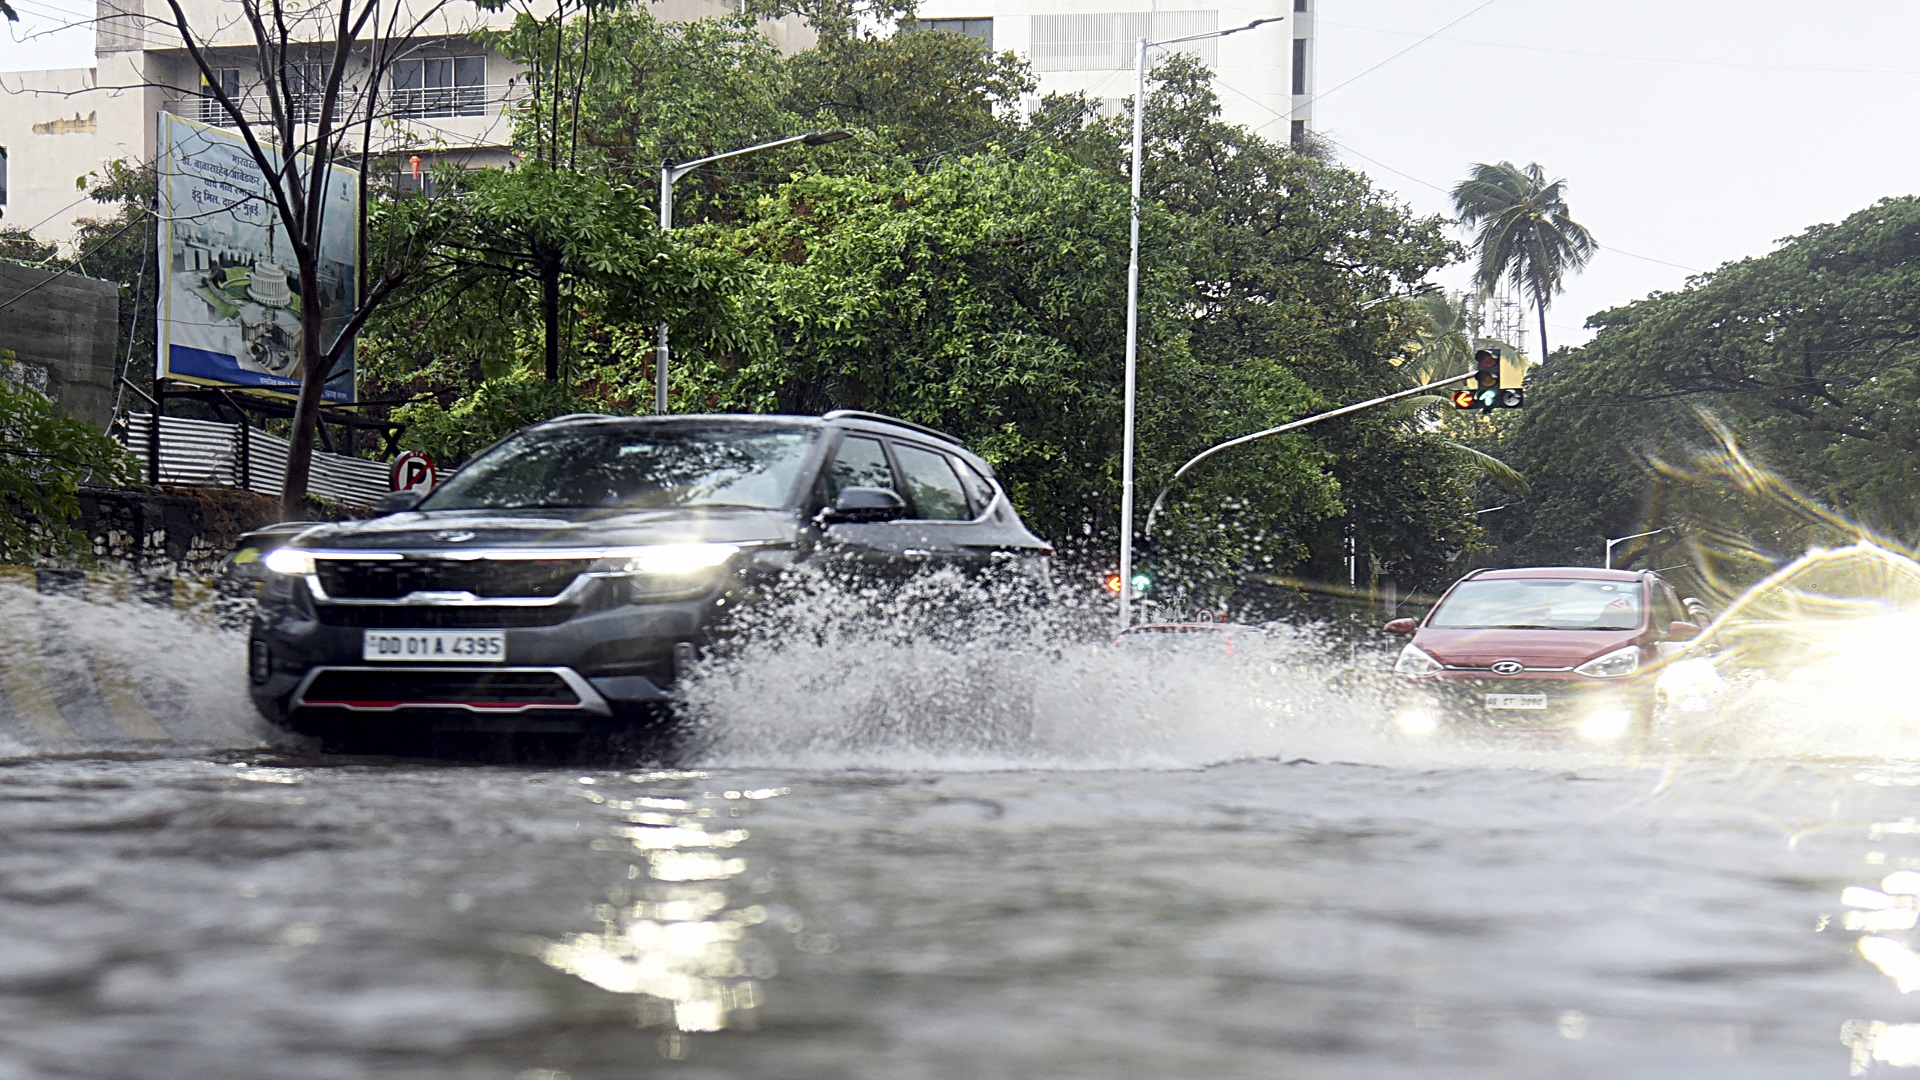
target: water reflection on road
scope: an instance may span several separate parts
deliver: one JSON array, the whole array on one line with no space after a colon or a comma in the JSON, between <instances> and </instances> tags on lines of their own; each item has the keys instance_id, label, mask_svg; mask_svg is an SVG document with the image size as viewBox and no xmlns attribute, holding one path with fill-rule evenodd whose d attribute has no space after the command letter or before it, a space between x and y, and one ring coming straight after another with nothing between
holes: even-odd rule
<instances>
[{"instance_id":1,"label":"water reflection on road","mask_svg":"<svg viewBox=\"0 0 1920 1080\"><path fill-rule=\"evenodd\" d=\"M681 1032L715 1032L731 1026L751 1026L750 1012L760 1002L762 981L776 973L775 960L753 931L769 919L766 907L750 898L771 888L771 879L762 878L740 889L749 872L749 861L730 852L750 835L725 815L729 802L766 800L787 793L787 789L726 790L716 801L710 792L700 799L639 794L654 777L641 776L585 790L584 797L620 813L625 826L614 829L614 838L594 841L595 850L624 851L634 856L623 876L594 911L599 931L569 934L539 951L542 961L612 993L638 995L634 1018L641 1026L666 1026ZM704 774L691 773L685 779L705 779Z\"/></svg>"}]
</instances>

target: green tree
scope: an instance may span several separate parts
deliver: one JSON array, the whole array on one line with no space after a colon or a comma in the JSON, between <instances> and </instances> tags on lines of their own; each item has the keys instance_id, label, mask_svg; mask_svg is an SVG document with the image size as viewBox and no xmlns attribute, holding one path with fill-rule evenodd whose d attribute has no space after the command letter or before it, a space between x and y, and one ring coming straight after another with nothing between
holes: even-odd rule
<instances>
[{"instance_id":1,"label":"green tree","mask_svg":"<svg viewBox=\"0 0 1920 1080\"><path fill-rule=\"evenodd\" d=\"M1535 481L1537 494L1525 512L1500 523L1503 548L1519 557L1597 560L1599 539L1675 523L1716 552L1738 552L1737 562L1758 565L1851 529L1873 532L1889 543L1910 547L1920 532L1920 268L1920 198L1884 200L1837 223L1811 227L1766 256L1729 263L1672 293L1660 293L1592 317L1595 339L1542 369L1505 453Z\"/></svg>"},{"instance_id":2,"label":"green tree","mask_svg":"<svg viewBox=\"0 0 1920 1080\"><path fill-rule=\"evenodd\" d=\"M1475 283L1489 294L1505 279L1536 308L1539 325L1541 363L1549 357L1546 312L1562 289L1566 274L1582 269L1598 248L1589 231L1571 218L1564 196L1565 179L1548 180L1537 162L1522 168L1504 160L1496 165L1474 164L1468 178L1453 187L1452 197L1461 220L1474 229Z\"/></svg>"},{"instance_id":3,"label":"green tree","mask_svg":"<svg viewBox=\"0 0 1920 1080\"><path fill-rule=\"evenodd\" d=\"M136 463L118 444L90 425L68 416L40 392L15 382L9 377L14 355L0 349L0 561L21 563L46 555L71 559L87 557L87 537L72 526L79 513L78 492L83 484L130 486L137 481Z\"/></svg>"}]
</instances>

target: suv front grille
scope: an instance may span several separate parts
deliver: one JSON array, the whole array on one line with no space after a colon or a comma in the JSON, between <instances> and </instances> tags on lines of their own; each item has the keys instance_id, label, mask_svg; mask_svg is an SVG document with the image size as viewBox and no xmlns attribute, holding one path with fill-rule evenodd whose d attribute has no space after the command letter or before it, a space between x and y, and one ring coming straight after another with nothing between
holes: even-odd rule
<instances>
[{"instance_id":1,"label":"suv front grille","mask_svg":"<svg viewBox=\"0 0 1920 1080\"><path fill-rule=\"evenodd\" d=\"M577 606L566 604L520 607L473 605L431 605L369 606L320 604L316 606L318 621L327 626L390 629L504 629L554 626L565 622L577 612Z\"/></svg>"},{"instance_id":2,"label":"suv front grille","mask_svg":"<svg viewBox=\"0 0 1920 1080\"><path fill-rule=\"evenodd\" d=\"M394 668L386 671L330 670L319 673L302 695L302 704L309 706L381 709L459 705L500 710L535 707L571 707L581 705L580 698L558 673L535 671L455 671Z\"/></svg>"},{"instance_id":3,"label":"suv front grille","mask_svg":"<svg viewBox=\"0 0 1920 1080\"><path fill-rule=\"evenodd\" d=\"M319 559L316 567L321 584L330 599L395 600L416 592L435 591L466 592L489 598L549 598L559 595L591 564L589 559L449 559L429 557L409 557L401 560Z\"/></svg>"}]
</instances>

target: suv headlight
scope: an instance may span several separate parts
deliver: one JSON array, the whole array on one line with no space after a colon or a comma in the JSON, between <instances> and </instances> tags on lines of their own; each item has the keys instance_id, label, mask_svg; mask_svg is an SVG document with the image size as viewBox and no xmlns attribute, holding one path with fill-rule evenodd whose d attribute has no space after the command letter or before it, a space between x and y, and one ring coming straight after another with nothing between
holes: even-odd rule
<instances>
[{"instance_id":1,"label":"suv headlight","mask_svg":"<svg viewBox=\"0 0 1920 1080\"><path fill-rule=\"evenodd\" d=\"M636 600L664 600L698 596L712 589L725 574L730 561L741 550L738 545L726 543L686 542L662 544L628 549L595 561L593 573L627 578L632 598Z\"/></svg>"},{"instance_id":2,"label":"suv headlight","mask_svg":"<svg viewBox=\"0 0 1920 1080\"><path fill-rule=\"evenodd\" d=\"M1641 650L1636 646L1628 646L1603 655L1575 668L1576 673L1596 678L1616 678L1634 674L1638 669Z\"/></svg>"},{"instance_id":3,"label":"suv headlight","mask_svg":"<svg viewBox=\"0 0 1920 1080\"><path fill-rule=\"evenodd\" d=\"M266 569L276 574L291 576L299 576L313 574L316 570L316 562L312 553L299 549L282 547L268 552L261 561Z\"/></svg>"},{"instance_id":4,"label":"suv headlight","mask_svg":"<svg viewBox=\"0 0 1920 1080\"><path fill-rule=\"evenodd\" d=\"M1443 665L1412 644L1408 644L1403 648L1393 667L1394 674L1405 676L1418 676L1430 674L1442 670Z\"/></svg>"}]
</instances>

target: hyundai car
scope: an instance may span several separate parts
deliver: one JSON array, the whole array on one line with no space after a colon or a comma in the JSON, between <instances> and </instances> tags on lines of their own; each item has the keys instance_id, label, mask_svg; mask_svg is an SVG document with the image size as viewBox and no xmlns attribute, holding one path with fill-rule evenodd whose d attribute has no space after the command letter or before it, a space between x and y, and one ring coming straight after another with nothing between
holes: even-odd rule
<instances>
[{"instance_id":1,"label":"hyundai car","mask_svg":"<svg viewBox=\"0 0 1920 1080\"><path fill-rule=\"evenodd\" d=\"M1644 738L1651 728L1655 706L1655 680L1662 661L1699 633L1672 587L1654 572L1567 567L1480 569L1455 582L1422 620L1398 619L1385 625L1388 632L1411 636L1394 663L1394 724L1405 734L1419 738L1449 731L1579 737L1593 743L1621 743Z\"/></svg>"},{"instance_id":2,"label":"hyundai car","mask_svg":"<svg viewBox=\"0 0 1920 1080\"><path fill-rule=\"evenodd\" d=\"M373 735L426 731L660 734L671 729L670 705L690 664L723 633L729 616L799 565L819 562L882 583L926 570L1041 572L1053 549L1024 526L989 463L934 429L874 414L839 410L821 417L719 415L635 418L580 414L535 424L480 454L426 495L392 495L383 517L311 528L261 558L266 574L251 627L248 672L253 702L270 722L338 744Z\"/></svg>"}]
</instances>

